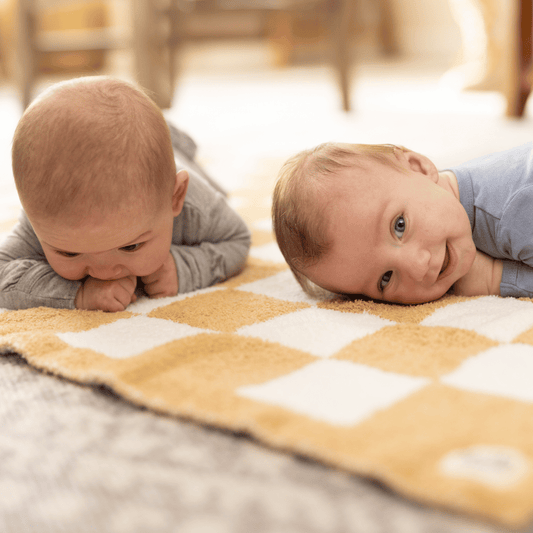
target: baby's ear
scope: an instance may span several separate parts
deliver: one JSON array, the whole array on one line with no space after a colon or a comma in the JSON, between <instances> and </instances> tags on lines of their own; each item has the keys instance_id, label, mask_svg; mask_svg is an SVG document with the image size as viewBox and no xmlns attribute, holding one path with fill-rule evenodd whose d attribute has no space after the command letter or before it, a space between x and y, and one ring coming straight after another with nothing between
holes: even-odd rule
<instances>
[{"instance_id":1,"label":"baby's ear","mask_svg":"<svg viewBox=\"0 0 533 533\"><path fill-rule=\"evenodd\" d=\"M176 174L176 178L174 188L172 199L172 208L174 216L178 216L183 208L189 181L189 174L187 170L183 169Z\"/></svg>"},{"instance_id":2,"label":"baby's ear","mask_svg":"<svg viewBox=\"0 0 533 533\"><path fill-rule=\"evenodd\" d=\"M436 167L430 159L423 155L409 150L403 151L403 156L410 170L421 173L436 183L438 180L439 175Z\"/></svg>"}]
</instances>

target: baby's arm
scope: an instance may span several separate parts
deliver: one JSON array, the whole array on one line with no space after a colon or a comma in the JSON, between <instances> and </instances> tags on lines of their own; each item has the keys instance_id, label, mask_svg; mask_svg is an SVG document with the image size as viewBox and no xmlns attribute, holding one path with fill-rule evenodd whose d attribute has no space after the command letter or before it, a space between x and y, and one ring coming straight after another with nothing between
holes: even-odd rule
<instances>
[{"instance_id":1,"label":"baby's arm","mask_svg":"<svg viewBox=\"0 0 533 533\"><path fill-rule=\"evenodd\" d=\"M243 220L227 203L224 197L191 172L185 204L181 213L175 220L171 253L175 263L179 285L179 293L188 292L209 286L238 273L244 265L250 246L250 233Z\"/></svg>"},{"instance_id":2,"label":"baby's arm","mask_svg":"<svg viewBox=\"0 0 533 533\"><path fill-rule=\"evenodd\" d=\"M12 232L0 245L0 308L15 309L23 309L42 306L73 309L75 297L81 283L78 281L70 281L61 277L51 268L46 259L41 246L25 214L22 213L19 222Z\"/></svg>"},{"instance_id":3,"label":"baby's arm","mask_svg":"<svg viewBox=\"0 0 533 533\"><path fill-rule=\"evenodd\" d=\"M502 278L503 264L500 259L495 259L482 252L477 250L474 262L468 273L457 281L454 286L454 294L465 296L492 295L500 295L500 285Z\"/></svg>"}]
</instances>

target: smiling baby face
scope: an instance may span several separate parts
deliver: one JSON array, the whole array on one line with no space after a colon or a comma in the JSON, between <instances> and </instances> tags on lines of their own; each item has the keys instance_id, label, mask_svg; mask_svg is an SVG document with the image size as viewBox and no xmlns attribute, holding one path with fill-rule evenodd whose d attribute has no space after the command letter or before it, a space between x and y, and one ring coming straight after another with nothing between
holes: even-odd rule
<instances>
[{"instance_id":1,"label":"smiling baby face","mask_svg":"<svg viewBox=\"0 0 533 533\"><path fill-rule=\"evenodd\" d=\"M420 303L440 299L459 278L466 274L472 265L476 251L467 214L460 203L455 176L450 173L439 173L433 164L423 156L410 151L398 153L399 167L385 165L375 160L367 159L361 167L346 168L328 181L328 190L323 201L326 207L328 225L327 230L331 245L329 251L314 264L307 267L303 273L315 284L336 293L363 295L380 300L402 303Z\"/></svg>"}]
</instances>

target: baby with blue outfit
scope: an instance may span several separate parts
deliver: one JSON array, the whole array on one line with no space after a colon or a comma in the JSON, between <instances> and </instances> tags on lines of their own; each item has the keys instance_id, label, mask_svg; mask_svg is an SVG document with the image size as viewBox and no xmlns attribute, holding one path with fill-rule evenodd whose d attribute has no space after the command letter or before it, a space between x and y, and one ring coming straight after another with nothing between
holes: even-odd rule
<instances>
[{"instance_id":1,"label":"baby with blue outfit","mask_svg":"<svg viewBox=\"0 0 533 533\"><path fill-rule=\"evenodd\" d=\"M476 159L462 165L441 171L425 156L399 146L326 143L290 158L281 169L274 193L272 214L275 234L282 253L298 281L307 293L317 295L325 291L350 297L363 296L378 300L413 304L436 300L448 292L464 296L490 295L533 297L533 143Z\"/></svg>"}]
</instances>

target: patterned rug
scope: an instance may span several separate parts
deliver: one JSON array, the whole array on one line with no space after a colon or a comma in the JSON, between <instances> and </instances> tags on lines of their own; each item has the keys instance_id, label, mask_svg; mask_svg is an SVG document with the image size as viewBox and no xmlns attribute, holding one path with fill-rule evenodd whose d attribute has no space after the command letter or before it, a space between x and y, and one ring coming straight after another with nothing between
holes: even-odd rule
<instances>
[{"instance_id":1,"label":"patterned rug","mask_svg":"<svg viewBox=\"0 0 533 533\"><path fill-rule=\"evenodd\" d=\"M246 190L235 191L230 200L253 229L253 247L244 272L225 283L190 294L158 300L141 299L122 313L81 312L43 308L0 313L0 351L19 353L35 367L81 383L104 385L138 406L251 436L272 448L321 461L331 466L378 480L406 497L518 528L533 518L533 301L492 297L476 298L446 297L437 302L412 307L365 302L315 301L306 296L292 278L273 240L269 219L271 180L265 179L281 162L268 160Z\"/></svg>"}]
</instances>

